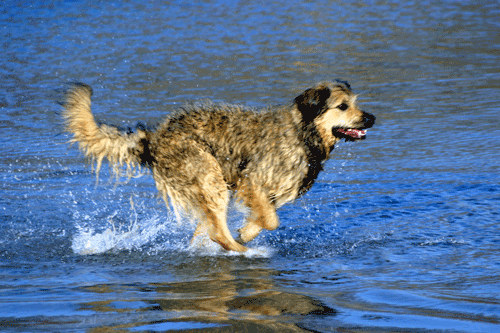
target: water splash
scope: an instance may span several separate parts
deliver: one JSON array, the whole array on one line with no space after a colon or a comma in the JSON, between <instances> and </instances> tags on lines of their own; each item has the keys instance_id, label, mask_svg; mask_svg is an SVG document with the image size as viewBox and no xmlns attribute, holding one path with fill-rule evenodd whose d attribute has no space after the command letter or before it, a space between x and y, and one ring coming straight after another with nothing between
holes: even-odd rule
<instances>
[{"instance_id":1,"label":"water splash","mask_svg":"<svg viewBox=\"0 0 500 333\"><path fill-rule=\"evenodd\" d=\"M77 226L77 232L72 243L72 250L77 254L84 255L99 254L111 251L134 250L141 250L144 246L149 244L159 237L159 236L168 231L170 225L176 222L161 219L158 217L151 217L139 223L135 221L128 228L120 227L110 218L108 228L102 231L97 231L91 227L85 227Z\"/></svg>"},{"instance_id":2,"label":"water splash","mask_svg":"<svg viewBox=\"0 0 500 333\"><path fill-rule=\"evenodd\" d=\"M198 256L221 256L234 257L243 256L247 258L270 258L274 253L274 249L264 244L259 244L251 243L249 246L247 251L243 253L232 251L227 251L223 249L216 243L210 240L207 236L203 235L195 238L189 245L187 249L191 255Z\"/></svg>"},{"instance_id":3,"label":"water splash","mask_svg":"<svg viewBox=\"0 0 500 333\"><path fill-rule=\"evenodd\" d=\"M72 241L72 251L79 255L92 255L120 251L138 251L153 254L169 251L184 252L188 255L199 256L243 256L249 258L261 257L268 258L272 256L273 249L265 245L250 246L247 252L241 253L224 250L217 244L209 239L205 234L190 240L194 231L195 225L186 218L178 222L173 213L164 215L156 212L152 216L138 218L132 198L130 202L133 213L129 221L124 222L117 218L118 212L114 212L107 219L107 225L96 230L99 218L84 216L82 222L76 226L77 231ZM234 204L230 207L228 216L230 224L241 224L244 219L246 212L241 206Z\"/></svg>"}]
</instances>

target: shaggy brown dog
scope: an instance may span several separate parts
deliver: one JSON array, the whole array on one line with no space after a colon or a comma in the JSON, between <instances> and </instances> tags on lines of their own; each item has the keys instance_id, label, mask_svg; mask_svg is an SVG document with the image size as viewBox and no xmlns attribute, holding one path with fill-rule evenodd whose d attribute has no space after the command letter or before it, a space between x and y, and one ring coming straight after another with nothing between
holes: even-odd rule
<instances>
[{"instance_id":1,"label":"shaggy brown dog","mask_svg":"<svg viewBox=\"0 0 500 333\"><path fill-rule=\"evenodd\" d=\"M74 135L73 142L78 142L85 155L96 161L98 173L103 159L107 158L118 176L124 164L130 173L137 167L146 166L151 169L158 189L166 203L170 202L178 216L179 208L196 218L198 222L195 235L205 232L225 249L242 252L248 250L242 244L253 240L262 229L275 230L279 224L276 209L302 195L312 186L334 146L340 139L353 140L364 139L368 128L374 124L375 116L358 109L355 97L347 81L322 82L298 95L291 106L265 109L258 112L239 106L210 104L186 106L168 118L155 131L140 126L133 132L120 131L117 127L96 123L91 110L91 88L83 84L75 84L68 92L63 113L67 131ZM239 231L238 242L233 238L226 224L226 215L229 199L229 190L235 191L236 196L251 210L245 225Z\"/></svg>"}]
</instances>

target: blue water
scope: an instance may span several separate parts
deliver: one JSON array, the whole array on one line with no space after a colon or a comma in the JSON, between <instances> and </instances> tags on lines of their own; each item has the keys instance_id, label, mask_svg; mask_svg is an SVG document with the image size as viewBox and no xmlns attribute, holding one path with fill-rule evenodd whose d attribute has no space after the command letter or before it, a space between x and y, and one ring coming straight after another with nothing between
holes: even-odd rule
<instances>
[{"instance_id":1,"label":"blue water","mask_svg":"<svg viewBox=\"0 0 500 333\"><path fill-rule=\"evenodd\" d=\"M268 1L263 4L226 1L195 3L127 0L122 2L60 1L25 3L5 0L0 7L0 190L0 331L183 331L317 331L322 332L407 331L500 332L500 78L500 8L497 1L318 2ZM188 245L194 226L178 223L158 197L151 174L118 185L104 168L98 182L76 146L68 145L69 136L63 133L58 103L68 81L82 81L94 86L93 110L100 121L128 127L141 120L153 125L187 101L208 99L258 107L290 103L296 95L320 80L342 78L350 82L363 109L377 115L377 122L364 142L339 144L313 188L301 199L279 209L280 229L259 235L246 255L227 253L209 244ZM246 212L235 203L230 210L231 229L238 229Z\"/></svg>"}]
</instances>

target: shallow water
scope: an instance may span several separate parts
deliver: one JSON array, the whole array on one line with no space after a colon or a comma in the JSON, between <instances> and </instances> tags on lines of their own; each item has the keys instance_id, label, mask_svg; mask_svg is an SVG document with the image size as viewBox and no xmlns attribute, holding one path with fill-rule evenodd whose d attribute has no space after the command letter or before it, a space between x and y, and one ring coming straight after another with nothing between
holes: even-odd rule
<instances>
[{"instance_id":1,"label":"shallow water","mask_svg":"<svg viewBox=\"0 0 500 333\"><path fill-rule=\"evenodd\" d=\"M0 330L5 331L157 331L180 330L228 331L446 331L491 332L500 331L500 228L499 224L500 98L499 7L497 1L469 2L444 1L384 2L268 2L264 5L212 0L199 4L129 1L116 4L85 1L24 4L6 1L0 9L0 126L2 134L0 149ZM377 122L364 142L340 144L309 194L278 211L282 224L275 232L262 233L252 244L248 255L229 254L209 244L188 245L194 226L179 225L158 197L150 174L117 186L104 169L99 185L76 147L67 145L68 136L62 133L58 104L67 81L82 81L94 86L93 110L101 121L132 127L138 120L154 124L185 101L209 99L258 107L289 103L297 94L317 81L336 78L348 79L364 109L377 115ZM236 230L245 215L236 205L230 211L231 229Z\"/></svg>"}]
</instances>

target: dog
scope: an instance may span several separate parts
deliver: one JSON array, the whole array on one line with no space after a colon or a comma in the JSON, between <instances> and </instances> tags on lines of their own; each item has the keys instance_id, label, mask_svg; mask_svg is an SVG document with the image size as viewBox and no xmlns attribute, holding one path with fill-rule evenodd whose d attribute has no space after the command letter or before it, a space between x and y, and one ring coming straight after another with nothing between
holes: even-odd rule
<instances>
[{"instance_id":1,"label":"dog","mask_svg":"<svg viewBox=\"0 0 500 333\"><path fill-rule=\"evenodd\" d=\"M301 196L310 189L337 142L341 140L354 141L365 139L367 130L375 124L375 116L359 109L349 83L339 80L329 82L321 82L299 94L290 105L257 110L235 105L210 103L186 105L168 117L153 130L139 124L135 130L124 131L114 126L97 123L91 111L91 87L81 83L73 84L67 93L62 112L66 131L73 135L72 142L77 142L84 154L95 162L97 176L104 158L110 162L116 175L120 175L125 165L129 174L142 167L151 169L158 190L167 205L171 205L179 218L179 211L186 212L198 222L193 238L204 233L227 250L242 252L248 250L244 244L254 239L263 229L274 230L280 225L276 209ZM236 241L228 229L226 217L231 192L249 208L249 215Z\"/></svg>"}]
</instances>

